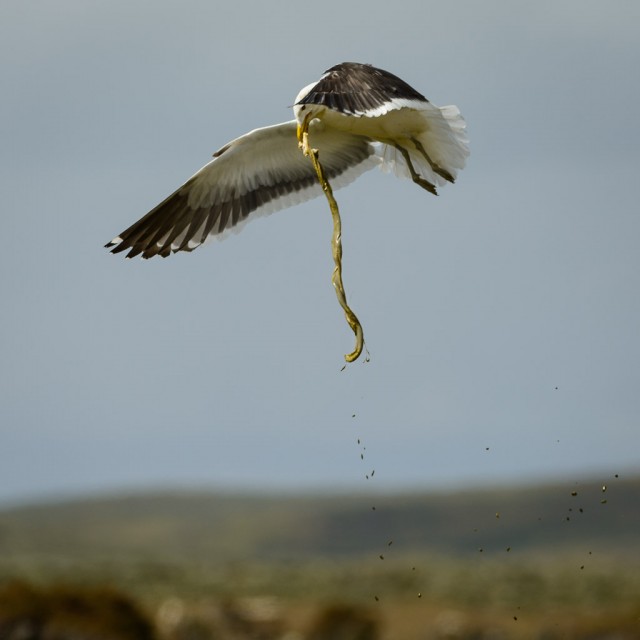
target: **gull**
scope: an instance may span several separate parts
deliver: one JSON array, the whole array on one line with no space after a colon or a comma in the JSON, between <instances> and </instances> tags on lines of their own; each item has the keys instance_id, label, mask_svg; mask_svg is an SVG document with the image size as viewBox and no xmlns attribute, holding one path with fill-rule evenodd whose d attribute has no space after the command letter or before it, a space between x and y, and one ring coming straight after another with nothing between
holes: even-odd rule
<instances>
[{"instance_id":1,"label":"gull","mask_svg":"<svg viewBox=\"0 0 640 640\"><path fill-rule=\"evenodd\" d=\"M308 132L309 144L318 150L326 176L334 189L347 185L367 170L377 167L412 181L430 193L437 195L437 187L454 182L469 154L465 122L457 106L438 107L397 76L368 64L345 62L328 69L320 78L299 91L293 106L295 120L255 129L229 142L213 154L213 159L152 210L104 246L114 253L127 252L126 257L166 257L175 252L191 251L215 236L221 239L253 218L286 208L323 194L312 164L299 148L298 136L303 125Z\"/></svg>"}]
</instances>

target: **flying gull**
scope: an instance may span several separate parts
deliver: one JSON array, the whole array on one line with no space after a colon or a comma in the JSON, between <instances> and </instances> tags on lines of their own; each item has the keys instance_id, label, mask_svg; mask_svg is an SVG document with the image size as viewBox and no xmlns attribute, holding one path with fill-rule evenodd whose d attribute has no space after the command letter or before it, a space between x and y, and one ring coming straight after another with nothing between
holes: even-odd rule
<instances>
[{"instance_id":1,"label":"flying gull","mask_svg":"<svg viewBox=\"0 0 640 640\"><path fill-rule=\"evenodd\" d=\"M364 172L376 166L411 180L434 195L438 186L454 181L469 154L464 120L456 106L437 107L397 76L367 64L345 62L328 69L318 80L300 91L293 106L295 120L254 130L230 142L213 154L213 159L152 210L106 245L114 253L128 251L126 258L164 256L180 251L191 251L212 237L221 237L238 230L249 220L302 202L323 194L313 166L298 148L297 131L304 121L308 126L309 143L319 150L326 176L334 188L345 186Z\"/></svg>"}]
</instances>

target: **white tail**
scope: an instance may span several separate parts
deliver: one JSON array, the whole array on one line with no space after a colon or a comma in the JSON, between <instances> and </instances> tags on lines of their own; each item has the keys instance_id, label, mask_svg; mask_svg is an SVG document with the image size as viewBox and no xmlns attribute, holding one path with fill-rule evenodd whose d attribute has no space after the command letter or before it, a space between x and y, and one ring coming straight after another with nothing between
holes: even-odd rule
<instances>
[{"instance_id":1,"label":"white tail","mask_svg":"<svg viewBox=\"0 0 640 640\"><path fill-rule=\"evenodd\" d=\"M437 187L455 180L458 171L464 167L469 153L465 122L458 108L452 105L440 108L427 102L421 110L424 121L424 130L414 137L408 137L402 141L403 150L408 153L414 168L420 176ZM381 169L386 172L393 172L399 177L410 178L412 177L403 152L395 147L384 144L377 148L382 161Z\"/></svg>"}]
</instances>

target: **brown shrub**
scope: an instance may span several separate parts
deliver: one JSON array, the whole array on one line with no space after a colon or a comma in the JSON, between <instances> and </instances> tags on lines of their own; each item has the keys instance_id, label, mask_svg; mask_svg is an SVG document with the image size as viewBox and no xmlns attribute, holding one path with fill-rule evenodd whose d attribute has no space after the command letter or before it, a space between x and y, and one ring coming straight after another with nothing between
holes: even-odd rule
<instances>
[{"instance_id":1,"label":"brown shrub","mask_svg":"<svg viewBox=\"0 0 640 640\"><path fill-rule=\"evenodd\" d=\"M136 604L127 596L112 588L76 587L61 585L46 587L37 587L28 583L15 581L0 587L0 639L5 640L154 640L155 636L152 625Z\"/></svg>"},{"instance_id":2,"label":"brown shrub","mask_svg":"<svg viewBox=\"0 0 640 640\"><path fill-rule=\"evenodd\" d=\"M308 640L376 640L380 637L378 621L369 609L348 605L337 604L325 607L316 618L307 636Z\"/></svg>"}]
</instances>

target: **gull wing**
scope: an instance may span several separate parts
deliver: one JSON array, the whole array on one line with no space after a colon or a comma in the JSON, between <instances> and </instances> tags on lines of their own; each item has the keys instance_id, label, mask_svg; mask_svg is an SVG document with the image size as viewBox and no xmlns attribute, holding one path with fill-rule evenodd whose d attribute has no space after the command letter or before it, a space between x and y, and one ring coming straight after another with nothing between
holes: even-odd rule
<instances>
[{"instance_id":1,"label":"gull wing","mask_svg":"<svg viewBox=\"0 0 640 640\"><path fill-rule=\"evenodd\" d=\"M106 245L114 254L126 251L129 258L139 255L146 259L158 255L165 257L177 251L191 251L213 236L224 236L231 230L237 231L250 219L273 212L321 195L322 191L311 162L299 149L296 135L297 121L292 121L254 130L230 142L214 154L214 158L156 207ZM375 155L375 148L366 137L324 128L321 122L313 122L310 131L310 142L317 148L327 176L335 189L344 186L365 171L378 165L381 159Z\"/></svg>"},{"instance_id":2,"label":"gull wing","mask_svg":"<svg viewBox=\"0 0 640 640\"><path fill-rule=\"evenodd\" d=\"M393 110L405 108L416 108L429 102L424 96L394 74L367 64L344 62L328 69L315 84L310 85L301 91L296 100L296 105L321 105L344 114L360 117L376 117Z\"/></svg>"}]
</instances>

